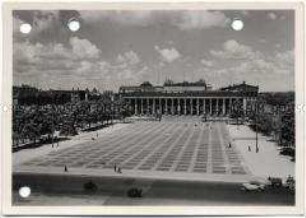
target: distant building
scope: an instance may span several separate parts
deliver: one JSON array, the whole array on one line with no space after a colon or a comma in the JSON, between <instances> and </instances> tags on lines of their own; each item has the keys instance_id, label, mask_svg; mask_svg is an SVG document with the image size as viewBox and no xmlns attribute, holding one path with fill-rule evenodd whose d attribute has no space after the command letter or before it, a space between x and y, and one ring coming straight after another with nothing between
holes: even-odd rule
<instances>
[{"instance_id":1,"label":"distant building","mask_svg":"<svg viewBox=\"0 0 306 218\"><path fill-rule=\"evenodd\" d=\"M155 114L178 115L201 115L222 116L226 116L230 115L232 111L238 107L245 115L247 115L255 110L255 104L258 93L258 86L254 86L244 83L237 85L230 86L214 90L207 84L203 81L192 83L185 82L179 83L166 83L162 86L153 86L150 82L145 82L138 86L124 86L120 87L119 92L120 97L124 99L128 103L133 114L138 115L151 115Z\"/></svg>"},{"instance_id":2,"label":"distant building","mask_svg":"<svg viewBox=\"0 0 306 218\"><path fill-rule=\"evenodd\" d=\"M21 85L23 86L14 86L13 89L13 104L16 105L21 105L26 104L24 105L36 104L40 105L49 104L64 104L68 102L76 102L80 101L87 100L90 92L87 90L40 90L36 88L25 85Z\"/></svg>"}]
</instances>

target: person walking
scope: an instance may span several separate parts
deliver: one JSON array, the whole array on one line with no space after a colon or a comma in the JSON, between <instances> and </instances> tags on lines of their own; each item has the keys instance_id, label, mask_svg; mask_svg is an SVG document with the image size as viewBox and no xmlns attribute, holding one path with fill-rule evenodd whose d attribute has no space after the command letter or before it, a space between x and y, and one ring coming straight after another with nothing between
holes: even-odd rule
<instances>
[{"instance_id":1,"label":"person walking","mask_svg":"<svg viewBox=\"0 0 306 218\"><path fill-rule=\"evenodd\" d=\"M114 172L117 172L117 167L115 163L114 168Z\"/></svg>"},{"instance_id":2,"label":"person walking","mask_svg":"<svg viewBox=\"0 0 306 218\"><path fill-rule=\"evenodd\" d=\"M117 172L120 173L122 173L121 168L119 166Z\"/></svg>"},{"instance_id":3,"label":"person walking","mask_svg":"<svg viewBox=\"0 0 306 218\"><path fill-rule=\"evenodd\" d=\"M68 172L67 164L66 166L65 164L64 171L64 172Z\"/></svg>"}]
</instances>

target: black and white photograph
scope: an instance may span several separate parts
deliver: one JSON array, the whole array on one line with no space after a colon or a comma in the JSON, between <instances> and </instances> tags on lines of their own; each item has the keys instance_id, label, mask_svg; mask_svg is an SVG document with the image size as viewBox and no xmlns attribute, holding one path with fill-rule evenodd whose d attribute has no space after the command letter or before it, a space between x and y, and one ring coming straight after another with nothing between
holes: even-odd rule
<instances>
[{"instance_id":1,"label":"black and white photograph","mask_svg":"<svg viewBox=\"0 0 306 218\"><path fill-rule=\"evenodd\" d=\"M12 77L11 98L12 104L11 131L12 175L12 206L237 206L296 206L296 114L295 9L263 9L257 10L213 9L203 8L189 10L185 9L107 10L94 9L90 10L12 10Z\"/></svg>"}]
</instances>

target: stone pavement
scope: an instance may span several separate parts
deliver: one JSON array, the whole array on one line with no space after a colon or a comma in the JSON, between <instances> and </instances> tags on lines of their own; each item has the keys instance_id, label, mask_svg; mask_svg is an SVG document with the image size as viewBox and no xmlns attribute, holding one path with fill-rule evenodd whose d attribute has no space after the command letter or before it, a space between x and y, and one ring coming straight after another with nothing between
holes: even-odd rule
<instances>
[{"instance_id":1,"label":"stone pavement","mask_svg":"<svg viewBox=\"0 0 306 218\"><path fill-rule=\"evenodd\" d=\"M167 120L159 122L155 121L146 121L137 122L126 127L117 130L94 140L84 142L77 145L56 151L37 157L26 162L14 169L14 171L36 172L41 171L45 173L49 171L54 173L63 171L65 165L75 173L92 174L104 172L109 175L113 175L115 165L123 170L122 176L143 174L151 178L163 176L171 178L171 176L183 179L189 177L200 180L205 178L209 180L216 178L222 182L226 177L235 181L249 177L250 173L241 156L237 151L234 144L230 147L228 145L231 140L227 127L225 123L217 122L204 123L192 121L193 122L180 122ZM115 173L116 177L121 174Z\"/></svg>"}]
</instances>

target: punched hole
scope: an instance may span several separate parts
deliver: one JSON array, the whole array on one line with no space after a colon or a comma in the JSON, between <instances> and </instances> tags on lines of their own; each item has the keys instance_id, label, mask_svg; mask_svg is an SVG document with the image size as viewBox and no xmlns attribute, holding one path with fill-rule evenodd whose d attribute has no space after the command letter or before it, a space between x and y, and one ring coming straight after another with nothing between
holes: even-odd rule
<instances>
[{"instance_id":1,"label":"punched hole","mask_svg":"<svg viewBox=\"0 0 306 218\"><path fill-rule=\"evenodd\" d=\"M22 24L20 26L20 32L24 34L29 34L31 32L32 28L32 26L30 24L26 23Z\"/></svg>"},{"instance_id":2,"label":"punched hole","mask_svg":"<svg viewBox=\"0 0 306 218\"><path fill-rule=\"evenodd\" d=\"M71 19L68 23L68 27L70 31L75 32L79 30L80 28L80 23L79 21L75 19Z\"/></svg>"},{"instance_id":3,"label":"punched hole","mask_svg":"<svg viewBox=\"0 0 306 218\"><path fill-rule=\"evenodd\" d=\"M31 193L31 189L29 187L25 186L24 186L20 188L19 191L19 195L23 198L28 198L29 197Z\"/></svg>"},{"instance_id":4,"label":"punched hole","mask_svg":"<svg viewBox=\"0 0 306 218\"><path fill-rule=\"evenodd\" d=\"M234 19L232 22L231 26L233 30L237 31L241 31L244 27L244 24L242 20L238 19Z\"/></svg>"}]
</instances>

